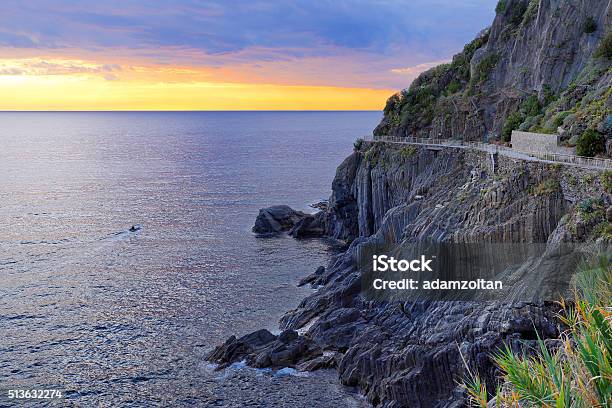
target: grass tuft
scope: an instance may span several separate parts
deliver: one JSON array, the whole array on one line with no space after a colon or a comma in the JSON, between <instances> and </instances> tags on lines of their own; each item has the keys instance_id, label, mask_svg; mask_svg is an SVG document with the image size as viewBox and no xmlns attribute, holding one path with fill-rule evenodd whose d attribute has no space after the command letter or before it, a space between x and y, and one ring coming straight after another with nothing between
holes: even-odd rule
<instances>
[{"instance_id":1,"label":"grass tuft","mask_svg":"<svg viewBox=\"0 0 612 408\"><path fill-rule=\"evenodd\" d=\"M518 354L507 346L494 356L494 360L501 370L503 387L497 390L495 397L498 405L517 407L544 407L567 408L608 407L612 406L612 264L609 253L589 263L582 264L577 275L574 299L572 303L560 302L566 312L559 318L567 325L568 330L562 334L560 345L552 350L538 335L536 353L530 356ZM464 383L473 406L484 407L487 402L481 379L467 371L471 376Z\"/></svg>"}]
</instances>

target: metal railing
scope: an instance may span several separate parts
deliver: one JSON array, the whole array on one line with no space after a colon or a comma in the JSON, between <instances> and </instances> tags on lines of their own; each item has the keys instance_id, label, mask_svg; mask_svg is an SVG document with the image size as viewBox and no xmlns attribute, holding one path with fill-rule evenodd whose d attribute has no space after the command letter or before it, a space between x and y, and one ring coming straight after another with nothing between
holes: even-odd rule
<instances>
[{"instance_id":1,"label":"metal railing","mask_svg":"<svg viewBox=\"0 0 612 408\"><path fill-rule=\"evenodd\" d=\"M480 142L466 141L459 139L446 139L405 137L378 135L364 138L364 141L391 143L438 146L443 147L470 148L488 152L489 153L499 153L503 155L518 158L517 153L523 155L542 161L569 164L584 167L589 167L603 169L612 169L612 159L594 158L572 155L543 152L523 151L504 146L493 144Z\"/></svg>"},{"instance_id":2,"label":"metal railing","mask_svg":"<svg viewBox=\"0 0 612 408\"><path fill-rule=\"evenodd\" d=\"M578 165L583 166L594 167L606 169L612 169L612 160L608 159L600 158L593 158L581 156L573 155L559 154L553 153L540 152L532 154L544 160Z\"/></svg>"}]
</instances>

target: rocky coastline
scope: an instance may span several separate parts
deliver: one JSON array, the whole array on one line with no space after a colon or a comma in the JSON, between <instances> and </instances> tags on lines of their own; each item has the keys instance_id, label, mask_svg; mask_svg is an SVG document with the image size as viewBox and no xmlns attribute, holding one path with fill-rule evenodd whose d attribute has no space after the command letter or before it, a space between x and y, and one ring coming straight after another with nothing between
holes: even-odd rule
<instances>
[{"instance_id":1,"label":"rocky coastline","mask_svg":"<svg viewBox=\"0 0 612 408\"><path fill-rule=\"evenodd\" d=\"M209 360L222 367L243 360L254 367L292 367L301 370L336 368L342 384L359 387L373 406L400 407L464 406L466 402L464 391L458 384L466 372L466 365L481 375L490 387L495 387L497 372L490 355L506 344L517 350L527 350L539 336L554 342L562 328L556 316L560 308L553 302L373 302L363 298L359 271L354 257L361 246L374 242L412 242L433 238L442 242L488 241L545 243L550 248L569 242L586 246L606 241L607 237L597 237L597 226L609 221L612 198L605 190L605 177L602 172L552 164L500 158L494 172L489 156L483 153L456 149L430 151L425 148L405 150L396 146L365 143L338 167L328 208L313 215L301 215L284 229L292 232L308 218L307 235L329 237L346 243L347 249L336 256L328 266L319 268L299 283L314 285L318 290L302 301L296 309L285 313L280 322L281 334L276 336L263 329L237 339L233 336L210 353ZM585 200L596 203L597 208L587 214L579 207ZM287 207L277 216L282 220L294 211ZM259 217L267 217L271 212L264 210Z\"/></svg>"},{"instance_id":2,"label":"rocky coastline","mask_svg":"<svg viewBox=\"0 0 612 408\"><path fill-rule=\"evenodd\" d=\"M450 147L434 150L423 147L363 142L355 144L355 151L338 166L328 202L315 214L304 214L282 205L260 210L253 231L262 236L287 233L296 238L324 237L344 243L344 250L298 283L318 289L280 319L280 336L261 330L239 338L231 337L207 356L221 368L242 360L255 367L291 367L301 370L335 368L343 385L358 387L372 405L379 407L466 407L467 396L460 384L468 369L479 374L491 392L500 376L491 356L502 347L528 352L539 336L553 346L564 328L558 318L560 306L553 301L523 301L510 297L505 301L425 301L385 302L364 298L357 258L366 245L422 242L532 244L543 245L545 254L567 244L585 253L607 246L612 239L612 176L611 172L499 156L494 164L487 153ZM517 129L559 134L562 142L571 147L587 132L594 153L608 157L612 149L612 88L610 19L612 8L609 1L585 0L578 2L510 0L499 2L494 22L450 62L421 74L408 89L390 97L374 134L507 142L508 130ZM530 284L520 288L526 292L546 282L549 276L532 274Z\"/></svg>"}]
</instances>

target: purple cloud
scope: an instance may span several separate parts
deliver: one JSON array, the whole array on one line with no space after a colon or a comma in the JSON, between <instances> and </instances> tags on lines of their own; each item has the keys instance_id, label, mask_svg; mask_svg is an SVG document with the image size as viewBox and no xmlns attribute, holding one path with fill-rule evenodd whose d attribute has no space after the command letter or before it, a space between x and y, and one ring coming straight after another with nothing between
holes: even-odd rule
<instances>
[{"instance_id":1,"label":"purple cloud","mask_svg":"<svg viewBox=\"0 0 612 408\"><path fill-rule=\"evenodd\" d=\"M20 48L49 49L66 48L101 51L111 48L130 49L134 55L154 59L161 63L174 63L184 50L189 64L215 66L291 61L307 58L333 58L341 54L349 58L358 57L356 62L369 64L387 73L383 84L373 76L372 86L397 86L406 76L389 74L390 70L448 59L492 20L495 0L413 0L399 1L327 0L323 1L305 0L281 2L268 0L198 1L127 0L117 3L87 0L78 2L63 0L21 2L13 0L5 0L0 5L0 46ZM360 68L364 76L376 74L366 69ZM326 76L323 70L318 76L324 80Z\"/></svg>"}]
</instances>

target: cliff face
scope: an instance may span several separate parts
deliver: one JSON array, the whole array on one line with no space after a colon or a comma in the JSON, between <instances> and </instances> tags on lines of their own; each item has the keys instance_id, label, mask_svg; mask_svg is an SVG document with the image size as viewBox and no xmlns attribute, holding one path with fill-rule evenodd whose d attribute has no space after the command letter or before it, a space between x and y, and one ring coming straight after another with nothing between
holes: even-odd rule
<instances>
[{"instance_id":1,"label":"cliff face","mask_svg":"<svg viewBox=\"0 0 612 408\"><path fill-rule=\"evenodd\" d=\"M466 364L483 378L491 392L495 389L498 372L490 357L507 344L515 351L535 349L538 335L554 345L562 323L556 318L560 307L555 301L527 300L526 294L545 285L550 279L568 282L572 272L562 271L558 262L550 269L533 272L531 260L521 265L520 275L514 275L516 286L503 301L384 301L371 299L364 293L363 278L357 261L364 248L378 244L434 242L442 243L540 243L535 265L566 242L581 247L598 244L604 247L612 241L612 177L609 173L553 164L499 157L494 160L488 153L451 148L433 150L423 147L363 143L360 149L351 154L338 168L327 209L309 218L302 232L323 231L324 235L351 242L346 251L335 256L326 268L320 267L301 282L313 284L318 289L280 319L282 333L276 336L263 329L239 338L232 336L208 356L222 367L241 360L257 367L294 367L305 370L336 367L343 384L359 387L373 405L384 407L457 407L466 405L466 396L458 383L466 377Z\"/></svg>"},{"instance_id":2,"label":"cliff face","mask_svg":"<svg viewBox=\"0 0 612 408\"><path fill-rule=\"evenodd\" d=\"M354 261L359 248L366 244L431 240L443 242L543 242L548 249L564 242L608 241L611 237L602 226L609 226L606 211L611 202L606 177L598 172L535 162L526 162L500 157L495 167L488 154L455 149L436 151L415 148L365 144L360 151L353 153L338 169L329 208L323 217L329 235L353 241L349 249L334 260L325 272L309 279L320 288L281 320L282 329L299 329L311 323L304 336L319 345L322 350L335 353L340 379L346 385L359 386L374 405L389 407L463 406L466 397L456 383L466 375L463 359L494 388L496 369L490 358L495 351L506 344L517 350L533 343L538 335L551 339L558 336L559 324L555 316L559 307L553 303L505 302L373 302L362 297L361 277ZM587 203L597 203L588 210L583 204Z\"/></svg>"},{"instance_id":3,"label":"cliff face","mask_svg":"<svg viewBox=\"0 0 612 408\"><path fill-rule=\"evenodd\" d=\"M420 240L431 238L439 241L460 242L468 241L481 242L546 242L556 229L571 222L572 230L563 227L563 238L555 234L555 240L578 241L586 237L585 226L572 209L578 202L587 198L602 200L601 173L567 166L525 161L499 156L494 170L490 155L483 152L448 148L437 151L412 146L401 148L392 145L366 144L362 150L355 152L340 165L335 180L329 208L324 217L326 233L334 238L348 240L378 234L388 241L398 242L404 239ZM605 221L601 212L598 221Z\"/></svg>"},{"instance_id":4,"label":"cliff face","mask_svg":"<svg viewBox=\"0 0 612 408\"><path fill-rule=\"evenodd\" d=\"M596 129L606 139L612 138L612 97L610 91L612 85L610 20L612 15L612 6L610 0L587 0L571 1L549 0L501 0L497 7L497 14L491 27L483 32L449 63L438 66L420 75L409 88L391 97L384 110L384 118L375 130L374 134L452 138L481 141L507 139L512 128L548 133L559 132L571 145L588 128ZM612 147L608 142L608 154Z\"/></svg>"}]
</instances>

